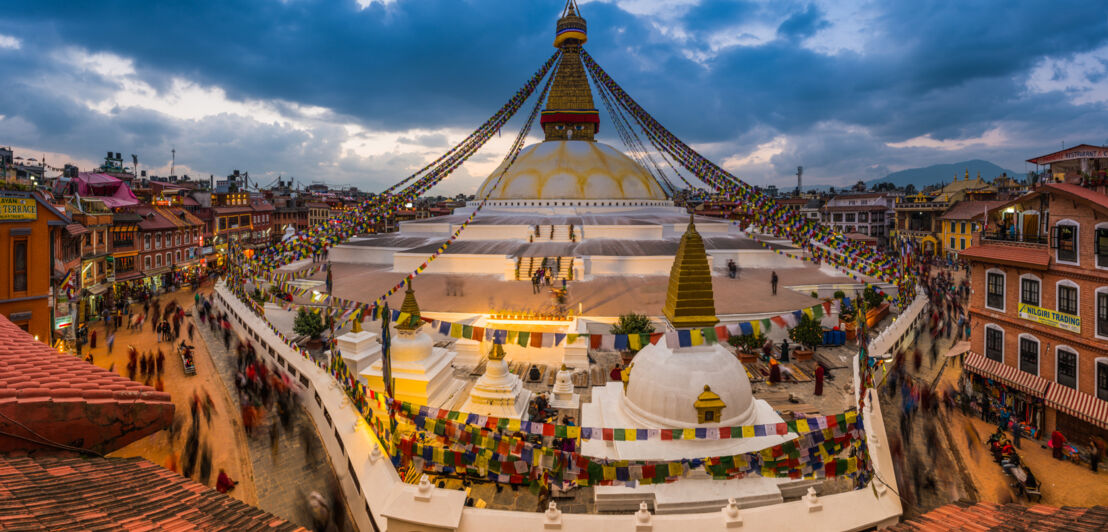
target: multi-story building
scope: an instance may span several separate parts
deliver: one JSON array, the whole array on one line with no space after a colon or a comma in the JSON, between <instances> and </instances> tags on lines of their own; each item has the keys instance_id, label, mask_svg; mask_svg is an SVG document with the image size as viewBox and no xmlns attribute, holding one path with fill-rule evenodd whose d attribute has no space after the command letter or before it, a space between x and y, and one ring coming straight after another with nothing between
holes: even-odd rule
<instances>
[{"instance_id":1,"label":"multi-story building","mask_svg":"<svg viewBox=\"0 0 1108 532\"><path fill-rule=\"evenodd\" d=\"M936 255L942 254L943 249L941 216L956 203L965 199L983 200L996 199L996 188L985 181L979 176L971 181L967 171L963 180L956 180L930 193L921 192L917 194L897 198L894 208L895 212L895 232L897 237L913 242L923 252Z\"/></svg>"},{"instance_id":2,"label":"multi-story building","mask_svg":"<svg viewBox=\"0 0 1108 532\"><path fill-rule=\"evenodd\" d=\"M37 193L22 191L0 191L0 251L0 301L0 313L41 342L52 341L53 319L52 311L54 286L51 280L54 269L56 243L71 220Z\"/></svg>"},{"instance_id":3,"label":"multi-story building","mask_svg":"<svg viewBox=\"0 0 1108 532\"><path fill-rule=\"evenodd\" d=\"M1104 187L1094 189L1072 184L1053 183L1040 186L1028 194L989 210L974 219L984 223L986 228L973 236L973 245L960 255L971 262L972 292L970 306L972 329L964 376L974 384L976 392L1048 434L1057 428L1073 441L1083 444L1096 434L1108 438L1108 196ZM1004 230L1010 223L1016 230Z\"/></svg>"},{"instance_id":4,"label":"multi-story building","mask_svg":"<svg viewBox=\"0 0 1108 532\"><path fill-rule=\"evenodd\" d=\"M275 207L263 198L259 197L251 198L251 208L253 209L251 225L252 225L252 231L249 243L250 247L257 248L263 248L272 244L280 238L280 233L274 230L274 221Z\"/></svg>"},{"instance_id":5,"label":"multi-story building","mask_svg":"<svg viewBox=\"0 0 1108 532\"><path fill-rule=\"evenodd\" d=\"M139 224L144 220L138 213L127 211L114 212L111 238L113 270L113 287L115 296L125 298L129 296L128 287L141 283L144 273L141 267L141 260L139 256L141 240Z\"/></svg>"},{"instance_id":6,"label":"multi-story building","mask_svg":"<svg viewBox=\"0 0 1108 532\"><path fill-rule=\"evenodd\" d=\"M305 206L308 210L308 224L313 227L326 221L330 215L330 205L321 201L308 201Z\"/></svg>"},{"instance_id":7,"label":"multi-story building","mask_svg":"<svg viewBox=\"0 0 1108 532\"><path fill-rule=\"evenodd\" d=\"M1046 166L1045 170L1040 172L1043 182L1062 182L1078 184L1084 182L1088 184L1103 184L1108 183L1108 146L1094 146L1086 144L1076 146L1027 160L1040 168Z\"/></svg>"},{"instance_id":8,"label":"multi-story building","mask_svg":"<svg viewBox=\"0 0 1108 532\"><path fill-rule=\"evenodd\" d=\"M832 226L841 233L857 233L883 241L890 233L895 197L885 193L855 193L836 196L823 205L820 211L823 224Z\"/></svg>"},{"instance_id":9,"label":"multi-story building","mask_svg":"<svg viewBox=\"0 0 1108 532\"><path fill-rule=\"evenodd\" d=\"M1002 200L963 200L956 203L938 218L940 234L939 241L945 246L946 254L954 258L958 258L960 252L967 249L972 242L972 235L978 231L978 222L973 218L981 218L986 212L1006 203Z\"/></svg>"},{"instance_id":10,"label":"multi-story building","mask_svg":"<svg viewBox=\"0 0 1108 532\"><path fill-rule=\"evenodd\" d=\"M102 199L94 197L76 198L69 203L71 219L88 230L82 235L81 256L81 263L77 274L80 282L80 295L85 314L80 318L81 322L98 320L105 308L112 303L104 297L112 285L112 240L110 234L113 223L113 214Z\"/></svg>"},{"instance_id":11,"label":"multi-story building","mask_svg":"<svg viewBox=\"0 0 1108 532\"><path fill-rule=\"evenodd\" d=\"M138 224L141 237L141 248L138 254L141 259L141 267L146 285L153 291L174 283L190 282L201 264L200 239L204 224L200 219L180 207L153 207L143 206L134 210L143 220Z\"/></svg>"},{"instance_id":12,"label":"multi-story building","mask_svg":"<svg viewBox=\"0 0 1108 532\"><path fill-rule=\"evenodd\" d=\"M285 228L290 226L297 231L301 231L306 230L309 224L309 210L302 198L290 195L274 196L271 201L275 208L273 215L274 227L279 234L283 234Z\"/></svg>"}]
</instances>

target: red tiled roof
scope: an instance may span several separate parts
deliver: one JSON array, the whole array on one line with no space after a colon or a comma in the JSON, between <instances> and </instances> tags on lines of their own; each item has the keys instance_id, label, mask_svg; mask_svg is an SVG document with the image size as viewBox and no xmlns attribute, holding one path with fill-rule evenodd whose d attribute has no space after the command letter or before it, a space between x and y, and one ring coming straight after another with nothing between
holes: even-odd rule
<instances>
[{"instance_id":1,"label":"red tiled roof","mask_svg":"<svg viewBox=\"0 0 1108 532\"><path fill-rule=\"evenodd\" d=\"M1053 383L1044 398L1046 404L1073 416L1106 429L1108 429L1108 402L1100 399L1090 394L1082 393L1074 389L1058 383Z\"/></svg>"},{"instance_id":2,"label":"red tiled roof","mask_svg":"<svg viewBox=\"0 0 1108 532\"><path fill-rule=\"evenodd\" d=\"M1108 525L1108 506L1078 507L1054 507L1040 504L1028 506L1017 504L1000 505L988 502L955 502L938 508L913 519L895 525L884 530L899 532L916 531L938 532L976 530L1032 530L1044 532L1066 530L1085 530L1092 531L1105 530Z\"/></svg>"},{"instance_id":3,"label":"red tiled roof","mask_svg":"<svg viewBox=\"0 0 1108 532\"><path fill-rule=\"evenodd\" d=\"M141 458L39 457L0 457L0 530L200 530L281 531L304 530L285 520L216 491Z\"/></svg>"},{"instance_id":4,"label":"red tiled roof","mask_svg":"<svg viewBox=\"0 0 1108 532\"><path fill-rule=\"evenodd\" d=\"M1023 371L1017 368L988 358L975 352L968 351L964 359L964 368L968 371L986 377L998 380L1005 384L1037 397L1042 398L1051 382L1040 377Z\"/></svg>"},{"instance_id":5,"label":"red tiled roof","mask_svg":"<svg viewBox=\"0 0 1108 532\"><path fill-rule=\"evenodd\" d=\"M89 232L88 228L80 224L76 223L73 223L66 225L66 231L71 235L76 236L87 233Z\"/></svg>"},{"instance_id":6,"label":"red tiled roof","mask_svg":"<svg viewBox=\"0 0 1108 532\"><path fill-rule=\"evenodd\" d=\"M213 211L218 214L244 214L251 213L253 209L247 205L243 205L241 206L221 206L213 207Z\"/></svg>"},{"instance_id":7,"label":"red tiled roof","mask_svg":"<svg viewBox=\"0 0 1108 532\"><path fill-rule=\"evenodd\" d=\"M939 219L952 220L968 220L972 219L978 215L983 215L986 210L994 210L998 207L1007 203L1007 200L983 200L979 201L960 201L946 211Z\"/></svg>"},{"instance_id":8,"label":"red tiled roof","mask_svg":"<svg viewBox=\"0 0 1108 532\"><path fill-rule=\"evenodd\" d=\"M38 341L4 317L0 315L0 414L0 431L14 436L0 434L0 451L57 449L45 441L107 453L168 426L172 419L174 407L169 395L88 363L71 355L63 354Z\"/></svg>"},{"instance_id":9,"label":"red tiled roof","mask_svg":"<svg viewBox=\"0 0 1108 532\"><path fill-rule=\"evenodd\" d=\"M885 205L834 205L832 206L826 205L820 208L821 210L838 212L849 211L887 211L891 209Z\"/></svg>"},{"instance_id":10,"label":"red tiled roof","mask_svg":"<svg viewBox=\"0 0 1108 532\"><path fill-rule=\"evenodd\" d=\"M1026 247L1014 245L994 244L978 244L958 253L960 257L985 262L1024 266L1042 270L1047 269L1050 259L1049 250L1044 247Z\"/></svg>"},{"instance_id":11,"label":"red tiled roof","mask_svg":"<svg viewBox=\"0 0 1108 532\"><path fill-rule=\"evenodd\" d=\"M1056 191L1089 203L1100 210L1108 212L1108 195L1089 188L1074 184L1066 183L1051 183L1043 186L1043 188Z\"/></svg>"}]
</instances>

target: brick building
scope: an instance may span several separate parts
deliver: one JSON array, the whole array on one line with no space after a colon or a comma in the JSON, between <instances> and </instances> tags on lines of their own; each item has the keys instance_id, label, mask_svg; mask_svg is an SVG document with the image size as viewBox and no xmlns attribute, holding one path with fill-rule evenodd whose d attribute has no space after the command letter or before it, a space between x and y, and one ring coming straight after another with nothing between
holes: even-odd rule
<instances>
[{"instance_id":1,"label":"brick building","mask_svg":"<svg viewBox=\"0 0 1108 532\"><path fill-rule=\"evenodd\" d=\"M828 201L820 210L823 224L833 227L841 233L859 233L882 241L890 235L893 223L895 197L885 193L841 194Z\"/></svg>"},{"instance_id":2,"label":"brick building","mask_svg":"<svg viewBox=\"0 0 1108 532\"><path fill-rule=\"evenodd\" d=\"M1095 433L1108 438L1108 197L1104 190L1059 183L1040 186L1030 193L989 210L987 222L983 212L975 220L984 222L985 229L973 236L973 245L960 255L971 262L972 293L970 307L972 330L966 372L983 378L969 377L980 396L989 395L1017 416L1048 433L1057 428L1073 441L1083 445ZM1012 226L1013 230L996 229Z\"/></svg>"},{"instance_id":3,"label":"brick building","mask_svg":"<svg viewBox=\"0 0 1108 532\"><path fill-rule=\"evenodd\" d=\"M138 225L141 242L135 244L140 247L138 254L145 283L152 289L158 289L173 282L188 282L200 263L200 237L204 224L200 219L180 207L144 207L135 208L134 212L143 219Z\"/></svg>"},{"instance_id":4,"label":"brick building","mask_svg":"<svg viewBox=\"0 0 1108 532\"><path fill-rule=\"evenodd\" d=\"M36 193L20 191L0 191L0 314L8 317L15 325L44 342L51 340L53 302L51 298L53 289L51 280L57 240L71 220Z\"/></svg>"}]
</instances>

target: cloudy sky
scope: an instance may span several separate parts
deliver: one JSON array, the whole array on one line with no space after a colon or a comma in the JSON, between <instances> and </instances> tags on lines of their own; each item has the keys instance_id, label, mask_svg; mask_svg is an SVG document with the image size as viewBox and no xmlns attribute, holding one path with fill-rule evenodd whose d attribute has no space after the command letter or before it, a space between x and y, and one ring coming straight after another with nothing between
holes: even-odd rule
<instances>
[{"instance_id":1,"label":"cloudy sky","mask_svg":"<svg viewBox=\"0 0 1108 532\"><path fill-rule=\"evenodd\" d=\"M233 169L247 170L264 184L280 175L378 191L443 153L491 115L550 54L554 23L563 0L232 0L189 2L2 0L0 10L0 145L13 145L19 155L93 167L107 150L139 155L140 168L168 175L171 149L177 150L177 173L226 175ZM860 1L578 0L589 25L588 50L623 87L672 132L749 183L768 184L805 166L806 183L839 185L901 169L979 157L1022 172L1025 159L1079 143L1108 143L1108 3L1096 1ZM514 133L506 131L436 190L443 193L472 192L508 148ZM601 141L621 145L603 111Z\"/></svg>"}]
</instances>

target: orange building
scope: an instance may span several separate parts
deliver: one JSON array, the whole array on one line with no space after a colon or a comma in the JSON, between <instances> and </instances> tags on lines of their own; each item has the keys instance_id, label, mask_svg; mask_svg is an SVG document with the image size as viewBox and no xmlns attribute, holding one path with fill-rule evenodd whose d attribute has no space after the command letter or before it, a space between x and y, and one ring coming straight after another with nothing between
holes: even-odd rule
<instances>
[{"instance_id":1,"label":"orange building","mask_svg":"<svg viewBox=\"0 0 1108 532\"><path fill-rule=\"evenodd\" d=\"M53 298L51 276L53 271L55 243L70 222L69 218L36 193L24 191L0 191L0 313L41 342L51 342Z\"/></svg>"}]
</instances>

